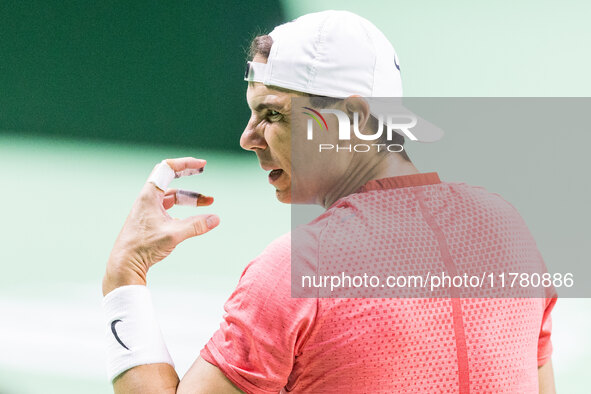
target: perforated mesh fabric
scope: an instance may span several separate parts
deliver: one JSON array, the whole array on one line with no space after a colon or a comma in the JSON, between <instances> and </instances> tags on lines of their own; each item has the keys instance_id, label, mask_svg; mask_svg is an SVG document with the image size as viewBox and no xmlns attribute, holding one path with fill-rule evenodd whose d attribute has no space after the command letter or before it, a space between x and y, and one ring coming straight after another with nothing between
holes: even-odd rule
<instances>
[{"instance_id":1,"label":"perforated mesh fabric","mask_svg":"<svg viewBox=\"0 0 591 394\"><path fill-rule=\"evenodd\" d=\"M307 263L304 270L327 272L348 270L356 272L366 268L359 265L360 260L379 270L383 262L397 261L400 271L417 272L435 267L463 269L475 264L492 265L544 266L532 236L516 210L499 196L481 188L459 183L439 182L436 173L373 180L358 192L340 200L315 221L295 231L306 235L295 241L293 235L279 238L246 268L236 290L227 302L225 320L201 353L206 360L216 365L239 387L249 392L265 393L282 391L309 393L340 392L483 392L538 393L537 368L548 360L552 351L550 339L551 326L550 313L556 298L453 298L449 293L443 298L376 298L375 289L359 288L355 298L324 298L327 289L316 290L321 297L293 298L290 293L292 274L289 265L294 257ZM294 251L292 247L303 240L307 243Z\"/></svg>"}]
</instances>

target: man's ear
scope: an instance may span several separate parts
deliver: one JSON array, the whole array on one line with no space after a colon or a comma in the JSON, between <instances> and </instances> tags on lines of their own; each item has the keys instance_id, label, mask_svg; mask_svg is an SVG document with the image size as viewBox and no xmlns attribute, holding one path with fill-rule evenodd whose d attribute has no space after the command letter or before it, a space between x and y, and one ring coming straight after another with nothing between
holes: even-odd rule
<instances>
[{"instance_id":1,"label":"man's ear","mask_svg":"<svg viewBox=\"0 0 591 394\"><path fill-rule=\"evenodd\" d=\"M354 117L354 113L358 113L358 130L365 130L371 115L369 105L365 99L358 95L353 95L348 97L344 101L345 111L349 117L351 126L353 127Z\"/></svg>"}]
</instances>

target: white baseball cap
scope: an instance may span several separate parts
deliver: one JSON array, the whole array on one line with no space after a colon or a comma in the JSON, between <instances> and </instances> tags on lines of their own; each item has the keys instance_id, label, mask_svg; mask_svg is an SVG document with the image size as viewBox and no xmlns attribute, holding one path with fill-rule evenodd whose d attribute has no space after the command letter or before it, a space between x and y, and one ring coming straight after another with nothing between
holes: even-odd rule
<instances>
[{"instance_id":1,"label":"white baseball cap","mask_svg":"<svg viewBox=\"0 0 591 394\"><path fill-rule=\"evenodd\" d=\"M274 39L266 63L248 62L245 74L245 80L316 95L341 98L357 95L366 98L370 107L370 112L376 116L387 114L405 115L411 112L400 105L400 101L392 98L402 98L402 84L398 57L391 43L377 27L367 20L349 11L329 10L304 15L290 22L277 26L269 35ZM428 142L440 139L443 134L442 130L435 127L426 127L424 122L421 127L413 128L412 134L417 141Z\"/></svg>"}]
</instances>

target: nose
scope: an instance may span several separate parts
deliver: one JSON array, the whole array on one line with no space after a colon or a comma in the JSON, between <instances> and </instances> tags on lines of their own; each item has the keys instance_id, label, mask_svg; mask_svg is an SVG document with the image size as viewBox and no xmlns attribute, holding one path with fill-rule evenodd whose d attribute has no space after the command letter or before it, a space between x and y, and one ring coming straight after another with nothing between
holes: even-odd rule
<instances>
[{"instance_id":1,"label":"nose","mask_svg":"<svg viewBox=\"0 0 591 394\"><path fill-rule=\"evenodd\" d=\"M264 150L267 146L263 133L262 128L257 126L256 117L253 115L249 120L241 136L240 141L240 145L243 149L248 150L254 151L259 150Z\"/></svg>"}]
</instances>

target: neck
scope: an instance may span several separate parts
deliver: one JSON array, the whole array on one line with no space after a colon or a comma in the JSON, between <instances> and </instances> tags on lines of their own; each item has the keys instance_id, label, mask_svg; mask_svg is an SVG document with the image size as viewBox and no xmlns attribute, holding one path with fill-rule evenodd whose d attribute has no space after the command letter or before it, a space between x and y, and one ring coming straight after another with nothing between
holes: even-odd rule
<instances>
[{"instance_id":1,"label":"neck","mask_svg":"<svg viewBox=\"0 0 591 394\"><path fill-rule=\"evenodd\" d=\"M336 201L341 198L353 193L370 180L399 176L415 174L420 173L417 169L411 162L406 160L396 153L383 156L374 157L366 163L351 165L342 178L340 178L346 180L338 184L326 193L324 198L318 203L327 209Z\"/></svg>"}]
</instances>

